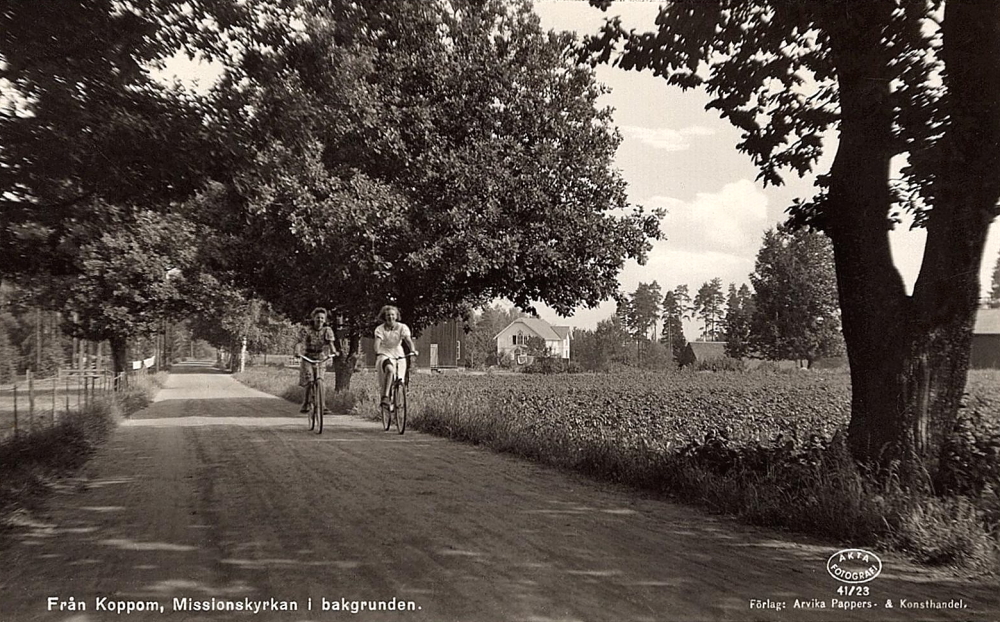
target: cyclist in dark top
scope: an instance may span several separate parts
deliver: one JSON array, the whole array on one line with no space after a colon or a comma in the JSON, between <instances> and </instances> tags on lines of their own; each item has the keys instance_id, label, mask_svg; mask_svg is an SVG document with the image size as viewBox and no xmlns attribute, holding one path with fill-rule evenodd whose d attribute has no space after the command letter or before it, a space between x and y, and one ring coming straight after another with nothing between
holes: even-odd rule
<instances>
[{"instance_id":1,"label":"cyclist in dark top","mask_svg":"<svg viewBox=\"0 0 1000 622\"><path fill-rule=\"evenodd\" d=\"M335 336L332 328L326 325L327 315L326 308L318 307L311 312L309 327L304 330L302 338L299 344L299 354L321 363L313 363L304 359L300 359L300 377L299 384L305 388L305 400L299 412L308 413L312 400L312 389L313 367L318 378L322 381L326 365L327 358L337 356Z\"/></svg>"}]
</instances>

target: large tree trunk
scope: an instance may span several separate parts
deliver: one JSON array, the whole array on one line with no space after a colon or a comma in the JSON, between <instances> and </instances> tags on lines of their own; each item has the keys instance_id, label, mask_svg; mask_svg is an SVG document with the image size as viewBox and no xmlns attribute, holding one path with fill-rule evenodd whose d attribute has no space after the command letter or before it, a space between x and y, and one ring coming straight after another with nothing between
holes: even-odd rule
<instances>
[{"instance_id":1,"label":"large tree trunk","mask_svg":"<svg viewBox=\"0 0 1000 622\"><path fill-rule=\"evenodd\" d=\"M901 464L900 474L911 484L924 484L919 474L936 475L943 441L954 425L966 381L972 330L979 290L978 274L987 230L1000 190L1000 87L999 12L994 2L947 3L945 40L951 123L936 155L935 201L928 222L928 236L921 273L910 297L893 263L888 240L888 214L892 206L889 188L889 161L893 154L889 59L878 40L878 28L864 27L885 22L886 15L861 15L859 23L841 23L830 31L841 96L840 144L830 175L829 200L821 222L833 241L844 334L851 369L852 401L849 443L856 460L883 470ZM875 3L857 6L856 11L877 12L887 9Z\"/></svg>"},{"instance_id":2,"label":"large tree trunk","mask_svg":"<svg viewBox=\"0 0 1000 622\"><path fill-rule=\"evenodd\" d=\"M334 360L335 380L335 392L348 391L350 387L351 381L358 358L360 346L360 332L356 329L336 330L337 345L340 355Z\"/></svg>"},{"instance_id":3,"label":"large tree trunk","mask_svg":"<svg viewBox=\"0 0 1000 622\"><path fill-rule=\"evenodd\" d=\"M899 447L901 420L896 397L901 393L903 347L899 340L907 303L904 285L893 263L888 238L891 197L889 190L889 165L892 154L892 108L890 104L887 60L880 50L877 31L838 23L830 32L841 100L841 119L838 151L831 169L827 203L821 222L833 244L844 337L851 371L852 405L849 440L853 454L861 462L877 462L894 457Z\"/></svg>"}]
</instances>

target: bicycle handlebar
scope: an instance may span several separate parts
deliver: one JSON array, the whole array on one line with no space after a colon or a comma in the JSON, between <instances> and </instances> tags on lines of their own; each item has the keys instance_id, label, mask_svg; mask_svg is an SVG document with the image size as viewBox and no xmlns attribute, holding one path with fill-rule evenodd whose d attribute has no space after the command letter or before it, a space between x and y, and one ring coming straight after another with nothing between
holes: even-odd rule
<instances>
[{"instance_id":1,"label":"bicycle handlebar","mask_svg":"<svg viewBox=\"0 0 1000 622\"><path fill-rule=\"evenodd\" d=\"M314 364L318 364L323 363L329 360L334 357L328 356L319 361L310 358L304 355L299 355L300 358L306 361Z\"/></svg>"}]
</instances>

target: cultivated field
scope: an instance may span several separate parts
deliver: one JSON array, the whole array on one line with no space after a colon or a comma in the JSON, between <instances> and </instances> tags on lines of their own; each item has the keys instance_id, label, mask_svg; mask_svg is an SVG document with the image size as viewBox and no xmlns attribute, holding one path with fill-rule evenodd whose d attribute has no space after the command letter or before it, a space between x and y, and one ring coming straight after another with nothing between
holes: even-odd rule
<instances>
[{"instance_id":1,"label":"cultivated field","mask_svg":"<svg viewBox=\"0 0 1000 622\"><path fill-rule=\"evenodd\" d=\"M733 443L769 442L780 436L806 442L813 434L830 438L850 417L850 379L846 372L757 373L753 372L683 373L625 372L612 374L505 375L487 374L414 375L409 389L410 417L414 427L431 430L463 426L495 428L494 432L581 442L610 442L622 448L637 447L666 450L704 439L709 432L724 431ZM967 403L989 420L1000 423L1000 372L975 370L969 374ZM300 399L295 370L255 367L237 378L257 388L293 399ZM377 415L374 373L358 373L352 380L353 408L358 414Z\"/></svg>"}]
</instances>

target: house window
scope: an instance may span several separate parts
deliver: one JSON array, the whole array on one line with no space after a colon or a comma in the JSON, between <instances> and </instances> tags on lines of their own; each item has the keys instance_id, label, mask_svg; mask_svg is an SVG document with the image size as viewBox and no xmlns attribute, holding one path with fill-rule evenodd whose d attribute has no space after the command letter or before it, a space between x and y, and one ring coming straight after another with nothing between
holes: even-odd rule
<instances>
[{"instance_id":1,"label":"house window","mask_svg":"<svg viewBox=\"0 0 1000 622\"><path fill-rule=\"evenodd\" d=\"M522 331L518 331L518 332L513 338L513 345L525 345L527 341L526 337Z\"/></svg>"},{"instance_id":2,"label":"house window","mask_svg":"<svg viewBox=\"0 0 1000 622\"><path fill-rule=\"evenodd\" d=\"M517 345L517 335L513 335L512 338L512 345Z\"/></svg>"},{"instance_id":3,"label":"house window","mask_svg":"<svg viewBox=\"0 0 1000 622\"><path fill-rule=\"evenodd\" d=\"M456 344L456 360L462 359L461 358L461 341L457 339Z\"/></svg>"}]
</instances>

